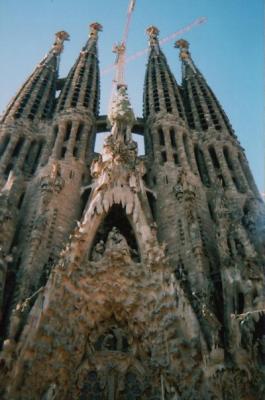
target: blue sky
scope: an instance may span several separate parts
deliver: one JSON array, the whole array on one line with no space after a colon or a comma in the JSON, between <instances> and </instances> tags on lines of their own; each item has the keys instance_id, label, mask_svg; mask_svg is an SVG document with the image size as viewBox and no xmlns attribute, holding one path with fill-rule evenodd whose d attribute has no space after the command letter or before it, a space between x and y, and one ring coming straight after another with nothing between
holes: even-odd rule
<instances>
[{"instance_id":1,"label":"blue sky","mask_svg":"<svg viewBox=\"0 0 265 400\"><path fill-rule=\"evenodd\" d=\"M264 191L264 40L264 5L262 0L137 0L132 22L127 47L129 55L146 47L148 42L144 30L151 24L158 26L162 38L192 22L196 18L202 16L208 17L206 23L183 35L190 42L193 59L214 91L226 112L246 153L260 190ZM64 52L61 59L61 77L65 76L74 62L87 38L88 26L89 22L98 21L103 25L104 31L100 34L99 47L100 65L102 69L113 63L112 45L121 39L128 5L128 0L4 0L0 0L0 49L1 53L0 74L0 111L4 108L26 78L53 43L53 32L64 29L70 33L71 41L66 43ZM146 61L146 55L127 64L126 77L129 87L129 93L136 115L142 116L142 101L143 83ZM170 66L178 81L181 82L180 64L177 50L173 48L173 42L169 42L162 47ZM111 88L112 73L101 77L101 113L106 114Z\"/></svg>"}]
</instances>

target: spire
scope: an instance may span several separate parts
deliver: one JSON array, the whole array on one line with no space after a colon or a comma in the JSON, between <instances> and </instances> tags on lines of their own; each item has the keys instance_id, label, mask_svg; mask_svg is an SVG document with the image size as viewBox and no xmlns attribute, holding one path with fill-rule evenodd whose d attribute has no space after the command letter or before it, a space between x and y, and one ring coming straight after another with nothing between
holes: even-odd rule
<instances>
[{"instance_id":1,"label":"spire","mask_svg":"<svg viewBox=\"0 0 265 400\"><path fill-rule=\"evenodd\" d=\"M160 48L158 39L159 31L155 26L150 26L146 31L149 38L149 44L150 50L145 79L144 94L144 117L146 118L152 114L158 113L161 111L174 114L183 119L185 118L184 109L182 103L181 94L175 79L167 63L166 58Z\"/></svg>"},{"instance_id":2,"label":"spire","mask_svg":"<svg viewBox=\"0 0 265 400\"><path fill-rule=\"evenodd\" d=\"M180 59L182 63L183 93L185 107L188 121L191 128L201 131L206 131L211 127L218 131L228 131L230 135L234 135L233 130L225 113L214 94L201 73L194 63L189 50L189 42L183 39L179 39L174 46L180 50Z\"/></svg>"},{"instance_id":3,"label":"spire","mask_svg":"<svg viewBox=\"0 0 265 400\"><path fill-rule=\"evenodd\" d=\"M102 26L98 23L95 22L90 25L90 31L89 38L86 44L82 49L78 58L75 64L70 71L66 79L64 86L60 95L56 109L59 112L71 108L91 109L90 110L97 115L99 107L99 73L97 49L98 32L102 31Z\"/></svg>"},{"instance_id":4,"label":"spire","mask_svg":"<svg viewBox=\"0 0 265 400\"><path fill-rule=\"evenodd\" d=\"M58 75L59 59L64 47L63 44L65 40L69 40L69 34L63 30L55 34L55 41L51 49L41 62L37 66L8 107L3 117L2 122L4 122L8 119L14 119L27 118L31 120L48 118L51 116L55 100L56 82Z\"/></svg>"}]
</instances>

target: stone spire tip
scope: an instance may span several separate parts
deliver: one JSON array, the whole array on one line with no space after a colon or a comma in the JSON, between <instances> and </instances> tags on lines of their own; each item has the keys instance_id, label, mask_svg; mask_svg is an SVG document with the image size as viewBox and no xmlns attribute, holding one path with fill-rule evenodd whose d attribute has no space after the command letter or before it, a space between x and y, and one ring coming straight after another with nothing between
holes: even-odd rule
<instances>
[{"instance_id":1,"label":"stone spire tip","mask_svg":"<svg viewBox=\"0 0 265 400\"><path fill-rule=\"evenodd\" d=\"M94 22L89 25L90 31L90 37L92 37L97 38L98 36L98 32L100 32L104 29L103 28L101 24L97 22Z\"/></svg>"},{"instance_id":2,"label":"stone spire tip","mask_svg":"<svg viewBox=\"0 0 265 400\"><path fill-rule=\"evenodd\" d=\"M70 39L70 35L65 31L60 31L56 33L55 34L55 41L53 45L52 50L53 54L59 55L63 50L64 48L64 44L63 46L64 41L69 41Z\"/></svg>"},{"instance_id":3,"label":"stone spire tip","mask_svg":"<svg viewBox=\"0 0 265 400\"><path fill-rule=\"evenodd\" d=\"M180 40L176 41L174 46L175 48L184 49L188 49L189 47L189 42L184 39L178 39Z\"/></svg>"},{"instance_id":4,"label":"stone spire tip","mask_svg":"<svg viewBox=\"0 0 265 400\"><path fill-rule=\"evenodd\" d=\"M180 59L184 61L190 58L189 46L189 42L184 39L178 39L180 40L176 41L174 47L180 49Z\"/></svg>"},{"instance_id":5,"label":"stone spire tip","mask_svg":"<svg viewBox=\"0 0 265 400\"><path fill-rule=\"evenodd\" d=\"M159 34L159 30L157 27L153 26L149 26L146 30L146 32L149 37L149 44L150 48L154 48L157 54L159 54L159 43L158 38Z\"/></svg>"},{"instance_id":6,"label":"stone spire tip","mask_svg":"<svg viewBox=\"0 0 265 400\"><path fill-rule=\"evenodd\" d=\"M160 32L158 28L154 26L149 26L146 30L147 35L149 36L150 40L153 39L157 39L159 35L159 31Z\"/></svg>"}]
</instances>

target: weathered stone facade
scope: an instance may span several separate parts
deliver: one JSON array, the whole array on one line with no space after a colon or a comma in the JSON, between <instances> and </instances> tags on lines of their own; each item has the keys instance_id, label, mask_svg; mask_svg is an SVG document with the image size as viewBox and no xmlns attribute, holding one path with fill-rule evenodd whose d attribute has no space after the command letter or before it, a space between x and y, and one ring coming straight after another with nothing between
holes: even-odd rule
<instances>
[{"instance_id":1,"label":"weathered stone facade","mask_svg":"<svg viewBox=\"0 0 265 400\"><path fill-rule=\"evenodd\" d=\"M265 209L254 182L244 153L221 106L192 60L187 41L177 41L183 70L183 83L178 85L159 46L157 27L148 27L150 50L145 79L143 119L135 119L124 84L118 87L108 119L112 130L105 140L102 154L94 153L95 136L99 126L104 126L106 118L99 116L99 72L97 52L97 40L101 25L93 22L88 40L65 80L58 79L58 59L69 34L60 31L52 48L23 86L4 114L0 130L0 308L2 349L0 355L0 397L9 400L128 399L197 400L260 400L265 398L265 305L264 301ZM132 140L132 131L144 134L146 154L140 158L137 154L137 143ZM56 99L56 88L61 94Z\"/></svg>"}]
</instances>

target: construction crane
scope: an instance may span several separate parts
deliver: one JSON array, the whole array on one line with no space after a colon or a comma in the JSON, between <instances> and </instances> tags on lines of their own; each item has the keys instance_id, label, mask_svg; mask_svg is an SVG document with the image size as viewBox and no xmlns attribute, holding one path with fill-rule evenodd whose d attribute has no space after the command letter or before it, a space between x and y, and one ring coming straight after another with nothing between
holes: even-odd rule
<instances>
[{"instance_id":1,"label":"construction crane","mask_svg":"<svg viewBox=\"0 0 265 400\"><path fill-rule=\"evenodd\" d=\"M125 64L138 58L149 52L149 48L146 48L135 53L126 58L125 56L126 44L132 13L135 5L135 1L131 1L129 5L126 24L124 32L123 39L121 43L114 46L113 50L117 55L115 63L102 70L102 74L105 75L112 71L116 67L116 72L115 81L118 83L124 84L124 68ZM177 31L174 32L163 38L158 41L161 46L168 42L172 40L176 37L185 33L189 31L195 27L203 24L207 22L207 17L199 17L191 23Z\"/></svg>"},{"instance_id":2,"label":"construction crane","mask_svg":"<svg viewBox=\"0 0 265 400\"><path fill-rule=\"evenodd\" d=\"M117 54L114 66L116 69L116 71L114 83L115 83L117 88L122 85L125 85L124 76L125 56L126 46L130 25L133 11L134 11L136 0L130 0L128 8L126 22L125 26L121 43L119 43L113 46L113 52Z\"/></svg>"}]
</instances>

